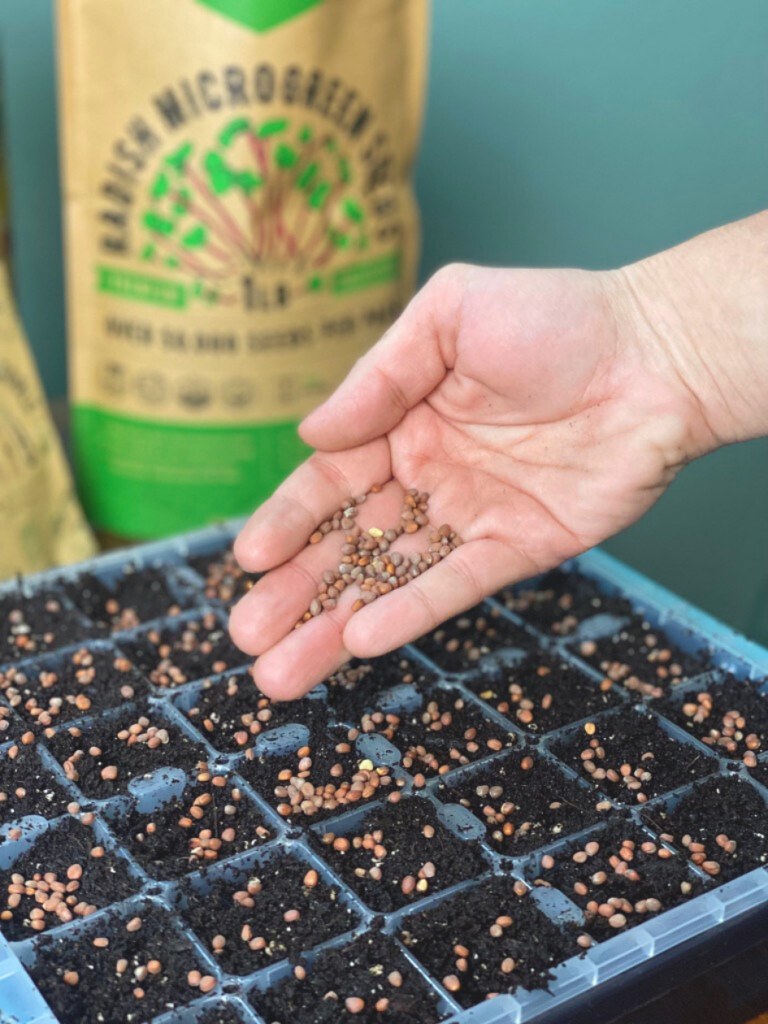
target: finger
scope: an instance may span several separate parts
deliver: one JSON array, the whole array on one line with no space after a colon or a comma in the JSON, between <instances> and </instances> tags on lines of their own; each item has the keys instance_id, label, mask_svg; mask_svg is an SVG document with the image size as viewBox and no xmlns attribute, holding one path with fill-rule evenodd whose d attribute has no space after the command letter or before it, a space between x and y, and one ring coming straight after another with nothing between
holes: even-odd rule
<instances>
[{"instance_id":1,"label":"finger","mask_svg":"<svg viewBox=\"0 0 768 1024\"><path fill-rule=\"evenodd\" d=\"M292 700L302 696L330 675L349 659L350 655L344 648L340 623L324 614L289 634L257 660L252 670L253 677L259 688L268 696L277 700Z\"/></svg>"},{"instance_id":2,"label":"finger","mask_svg":"<svg viewBox=\"0 0 768 1024\"><path fill-rule=\"evenodd\" d=\"M467 542L416 579L352 616L343 633L343 646L356 657L368 658L388 652L429 632L447 619L464 611L508 584L534 575L540 570L527 556L498 541L486 539Z\"/></svg>"},{"instance_id":3,"label":"finger","mask_svg":"<svg viewBox=\"0 0 768 1024\"><path fill-rule=\"evenodd\" d=\"M346 379L329 399L306 418L300 428L301 437L314 447L333 451L364 443L382 435L393 428L408 410L422 400L436 388L451 365L461 299L466 277L472 268L450 267L440 272L425 286L381 340L355 366Z\"/></svg>"},{"instance_id":4,"label":"finger","mask_svg":"<svg viewBox=\"0 0 768 1024\"><path fill-rule=\"evenodd\" d=\"M234 553L240 566L250 572L264 572L286 561L303 548L312 533L350 498L366 494L373 484L388 480L391 476L389 445L382 439L361 447L331 455L317 451L292 473L268 500L253 513L235 542Z\"/></svg>"},{"instance_id":5,"label":"finger","mask_svg":"<svg viewBox=\"0 0 768 1024\"><path fill-rule=\"evenodd\" d=\"M329 533L317 544L307 546L290 561L269 572L233 607L230 618L230 632L236 644L249 655L260 655L267 651L292 629L318 594L318 587L325 571L339 570L346 533L342 530ZM369 497L364 505L360 506L356 521L362 529L396 521L402 506L403 489L393 481L379 493ZM349 588L342 591L340 606L351 606L355 597L345 598L358 588ZM339 623L339 634L343 630L344 622Z\"/></svg>"}]
</instances>

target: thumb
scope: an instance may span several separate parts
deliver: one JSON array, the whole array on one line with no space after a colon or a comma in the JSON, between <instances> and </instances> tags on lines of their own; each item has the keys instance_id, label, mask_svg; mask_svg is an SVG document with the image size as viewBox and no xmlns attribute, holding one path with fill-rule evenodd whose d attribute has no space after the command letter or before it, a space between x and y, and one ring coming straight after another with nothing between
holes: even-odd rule
<instances>
[{"instance_id":1,"label":"thumb","mask_svg":"<svg viewBox=\"0 0 768 1024\"><path fill-rule=\"evenodd\" d=\"M440 270L414 298L396 322L378 343L356 363L349 375L329 399L305 419L300 428L301 437L311 446L328 452L355 447L381 436L393 428L407 412L434 390L452 366L462 297L470 267L454 265Z\"/></svg>"}]
</instances>

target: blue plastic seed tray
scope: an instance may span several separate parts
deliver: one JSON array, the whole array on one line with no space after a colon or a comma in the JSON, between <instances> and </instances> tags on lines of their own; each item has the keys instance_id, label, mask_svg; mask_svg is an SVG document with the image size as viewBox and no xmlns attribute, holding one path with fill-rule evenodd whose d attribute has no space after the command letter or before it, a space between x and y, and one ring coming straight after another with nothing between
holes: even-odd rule
<instances>
[{"instance_id":1,"label":"blue plastic seed tray","mask_svg":"<svg viewBox=\"0 0 768 1024\"><path fill-rule=\"evenodd\" d=\"M379 735L360 735L356 754L390 765L393 777L406 780L402 793L434 806L440 822L461 841L480 840L480 860L476 876L384 916L383 928L436 997L438 1009L450 1024L515 1024L579 1020L608 1021L679 982L687 974L713 964L764 936L768 922L768 870L760 866L721 885L688 862L684 869L707 885L702 895L605 940L556 967L548 990L516 990L465 1010L400 940L407 916L462 898L493 874L530 882L540 873L542 856L567 848L574 836L547 837L522 856L504 856L489 841L485 823L451 798L453 788L509 755L503 749L414 788L412 774L403 768L396 735L391 743ZM122 864L121 877L131 893L117 905L47 931L45 936L91 934L106 913L128 918L149 904L167 921L168 934L187 938L203 971L216 977L215 989L203 996L190 989L185 1002L152 1019L157 1024L197 1024L209 1010L228 1008L235 1018L251 1024L272 1024L257 1013L258 995L281 982L293 968L284 960L246 974L226 973L184 919L186 892L182 876L158 881L119 839L121 821L131 809L149 813L183 791L191 777L174 765L134 779L104 799L90 799L65 774L43 738L24 752L35 760L50 812L7 821L0 827L0 870L7 871L47 830L65 827L68 800L96 812L94 828L101 844ZM141 682L136 692L149 692L149 706L164 724L203 748L210 765L239 787L243 798L255 808L267 831L263 843L221 858L203 874L191 864L185 877L203 897L217 878L246 878L272 856L292 857L317 870L322 884L336 886L345 929L323 945L340 947L382 920L311 842L311 832L346 834L382 802L372 801L321 822L286 823L241 775L244 753L187 715L204 689L240 677L247 681L246 658L209 682L194 678L171 690ZM181 613L107 636L65 600L82 626L82 638L66 650L50 650L13 662L26 670L53 669L82 644L96 651L129 652L151 629L179 629L209 611L224 628L227 606L206 596L204 581L189 563L229 548L237 523L107 556L69 570L30 578L23 583L29 593L88 570L112 590L128 567L158 567ZM678 648L688 652L711 651L711 670L674 688L681 695L717 686L727 670L768 696L768 653L601 552L592 551L565 566L596 581L603 594L624 596L653 628L662 628ZM38 937L11 943L0 934L0 1024L55 1024L56 1019L24 968L35 960ZM565 637L542 632L498 602L489 602L531 650L549 651L570 662L598 687L604 675L580 659L580 642L612 635L622 623L613 617L595 613ZM514 664L524 653L516 647L497 649L465 673L445 673L414 646L403 653L441 686L459 688L467 702L523 745L532 739L518 719L502 716L469 685L491 664ZM684 729L656 714L653 698L615 686L613 707L589 716L594 723L617 712L616 706L650 708L664 731L688 747L693 760L704 759L711 775L739 777L768 808L768 793L738 761L719 756ZM590 800L618 805L554 754L560 740L582 731L586 719L549 732L536 744L537 753ZM582 910L558 889L532 888L531 897L558 928L584 925ZM290 754L307 739L307 725L283 720L254 739L256 750ZM691 782L628 810L633 823L658 842L652 823L657 809L673 809L692 786ZM412 708L419 698L413 687L403 684L377 700L377 706L394 711ZM23 735L26 724L1 701L11 726L1 735L0 761ZM76 724L87 728L93 717L86 714L53 726L57 732ZM582 843L604 826L598 822L577 833ZM324 702L327 691L321 686L307 699ZM98 721L120 714L116 708L98 711ZM0 599L18 586L11 582L0 587ZM306 950L309 969L318 950ZM294 707L299 716L309 707L304 701ZM768 770L768 751L757 756ZM339 1019L355 1019L340 1008ZM131 1020L144 1020L139 1007Z\"/></svg>"}]
</instances>

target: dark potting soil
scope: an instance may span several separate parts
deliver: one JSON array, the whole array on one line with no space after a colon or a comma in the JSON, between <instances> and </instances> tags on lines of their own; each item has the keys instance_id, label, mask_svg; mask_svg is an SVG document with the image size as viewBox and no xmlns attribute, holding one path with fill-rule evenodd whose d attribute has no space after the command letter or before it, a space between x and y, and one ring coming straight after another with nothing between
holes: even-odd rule
<instances>
[{"instance_id":1,"label":"dark potting soil","mask_svg":"<svg viewBox=\"0 0 768 1024\"><path fill-rule=\"evenodd\" d=\"M265 753L249 750L237 771L292 825L306 827L319 820L339 814L357 804L380 797L394 787L389 768L367 758L356 750L357 731L341 726L329 728L322 720L316 719L311 725L309 738L305 745L288 754ZM292 791L298 791L299 783L305 787L302 801L297 796L291 803ZM359 777L366 783L355 793L350 790ZM322 799L321 806L308 807L313 795Z\"/></svg>"},{"instance_id":2,"label":"dark potting soil","mask_svg":"<svg viewBox=\"0 0 768 1024\"><path fill-rule=\"evenodd\" d=\"M437 795L444 803L458 803L467 808L481 821L485 822L488 832L488 841L493 848L508 856L518 856L579 831L597 822L603 813L596 810L594 798L534 748L509 753L458 780L439 783Z\"/></svg>"},{"instance_id":3,"label":"dark potting soil","mask_svg":"<svg viewBox=\"0 0 768 1024\"><path fill-rule=\"evenodd\" d=\"M0 691L29 726L45 728L84 717L147 695L149 688L147 681L128 661L114 650L92 649L83 647L71 654L59 657L54 656L23 666L12 666L0 673Z\"/></svg>"},{"instance_id":4,"label":"dark potting soil","mask_svg":"<svg viewBox=\"0 0 768 1024\"><path fill-rule=\"evenodd\" d=\"M509 610L515 612L536 628L562 636L569 635L585 620L599 614L608 614L623 617L632 613L631 603L623 597L604 594L595 580L578 573L556 569L547 573L534 584L524 582L514 587L503 590L496 596Z\"/></svg>"},{"instance_id":5,"label":"dark potting soil","mask_svg":"<svg viewBox=\"0 0 768 1024\"><path fill-rule=\"evenodd\" d=\"M315 871L314 888L303 883L313 866L283 850L249 869L228 869L213 881L209 879L202 889L193 882L183 884L180 894L187 907L179 911L224 971L238 975L245 975L287 957L296 962L299 954L353 928L360 923L360 915L340 902L338 887L330 887ZM212 940L220 936L226 939L226 946L216 953ZM286 920L284 915L298 911L299 920ZM251 883L257 879L261 887L259 892Z\"/></svg>"},{"instance_id":6,"label":"dark potting soil","mask_svg":"<svg viewBox=\"0 0 768 1024\"><path fill-rule=\"evenodd\" d=\"M169 916L157 908L147 909L139 907L127 911L113 911L76 934L66 931L60 936L43 937L38 943L36 963L28 971L61 1024L142 1024L171 1008L188 1003L199 995L199 990L188 985L187 973L196 969L206 976L206 967L199 959L191 943L171 929ZM137 983L134 972L152 960L160 961L161 970ZM138 930L129 932L125 924L135 917L140 917L142 924ZM75 972L80 980L71 986L62 977L69 972ZM93 939L97 937L110 939L107 948L94 947ZM123 974L116 972L116 965L121 958L129 962ZM136 991L144 994L137 999Z\"/></svg>"},{"instance_id":7,"label":"dark potting soil","mask_svg":"<svg viewBox=\"0 0 768 1024\"><path fill-rule=\"evenodd\" d=\"M534 734L542 734L622 703L616 687L609 679L603 684L597 683L564 659L543 651L529 653L518 665L492 668L481 677L467 682L471 689L498 711L515 721L517 725Z\"/></svg>"},{"instance_id":8,"label":"dark potting soil","mask_svg":"<svg viewBox=\"0 0 768 1024\"><path fill-rule=\"evenodd\" d=\"M520 987L530 990L546 988L553 977L551 969L581 951L575 942L576 930L560 929L542 913L530 895L517 896L514 891L514 881L506 876L483 880L476 887L462 892L460 898L445 901L435 908L409 915L404 921L399 934L406 946L437 979L458 979L459 989L449 982L453 995L464 1008L484 1001L491 993L508 994ZM490 931L500 917L512 918L511 924L504 924L501 935L493 936ZM466 948L459 951L466 964L464 972L457 967L457 946Z\"/></svg>"},{"instance_id":9,"label":"dark potting soil","mask_svg":"<svg viewBox=\"0 0 768 1024\"><path fill-rule=\"evenodd\" d=\"M44 912L45 931L66 923L53 911L46 911L47 902L36 899L37 883L57 882L70 887L66 899L70 900L69 913L74 921L81 916L77 909L82 904L95 909L100 909L135 894L141 886L128 873L126 861L103 846L91 827L84 825L77 817L69 816L40 836L29 851L15 861L9 870L0 872L0 929L10 941L23 941L40 933L31 926L30 911L36 910ZM80 867L82 874L78 879L70 878L68 872L72 875L74 866ZM104 851L102 856L92 856L93 849Z\"/></svg>"},{"instance_id":10,"label":"dark potting soil","mask_svg":"<svg viewBox=\"0 0 768 1024\"><path fill-rule=\"evenodd\" d=\"M199 618L159 630L151 629L140 638L124 642L122 646L128 656L148 677L153 684L162 688L173 688L188 682L225 672L248 663L248 657L238 650L230 639L228 632L215 615L210 613Z\"/></svg>"},{"instance_id":11,"label":"dark potting soil","mask_svg":"<svg viewBox=\"0 0 768 1024\"><path fill-rule=\"evenodd\" d=\"M342 948L322 951L307 969L302 981L292 974L270 991L263 993L253 990L250 997L253 1004L265 1020L272 1024L333 1024L348 1021L352 1024L435 1024L446 1016L439 1012L436 996L390 938L370 931ZM353 1014L347 1008L348 999L363 1001L363 1009L356 1003ZM375 1009L377 1001L387 999L387 1008L383 1013ZM401 984L397 986L388 979L395 971Z\"/></svg>"},{"instance_id":12,"label":"dark potting soil","mask_svg":"<svg viewBox=\"0 0 768 1024\"><path fill-rule=\"evenodd\" d=\"M581 841L571 843L552 855L554 867L540 867L527 873L529 881L542 879L561 891L586 912L586 931L599 942L702 894L711 885L691 870L684 858L670 852L657 838L653 838L626 820L614 819ZM627 901L622 908L614 908L614 913L621 913L627 924L616 928L617 921L610 925L608 917L587 909L590 903L605 905L613 898ZM652 901L650 909L642 904L649 899L659 901L659 910ZM598 852L592 854L591 842L599 844ZM623 846L625 840L635 844L631 849ZM573 861L574 853L583 862Z\"/></svg>"},{"instance_id":13,"label":"dark potting soil","mask_svg":"<svg viewBox=\"0 0 768 1024\"><path fill-rule=\"evenodd\" d=\"M44 766L36 749L32 746L15 746L0 755L0 824L16 821L27 815L39 815L51 819L64 813L72 798L54 776L50 769Z\"/></svg>"},{"instance_id":14,"label":"dark potting soil","mask_svg":"<svg viewBox=\"0 0 768 1024\"><path fill-rule=\"evenodd\" d=\"M95 635L96 631L81 620L77 613L66 608L62 603L63 595L58 589L48 588L26 596L20 591L5 595L0 600L0 664L14 661L80 642Z\"/></svg>"},{"instance_id":15,"label":"dark potting soil","mask_svg":"<svg viewBox=\"0 0 768 1024\"><path fill-rule=\"evenodd\" d=\"M208 555L189 558L188 565L203 578L205 585L204 593L207 599L220 601L229 607L249 591L262 575L245 572L237 563L230 545Z\"/></svg>"},{"instance_id":16,"label":"dark potting soil","mask_svg":"<svg viewBox=\"0 0 768 1024\"><path fill-rule=\"evenodd\" d=\"M437 676L414 659L407 657L404 651L400 650L384 656L368 660L355 659L326 680L328 703L335 713L338 719L356 725L364 712L378 707L382 699L382 693L403 685L409 685L419 690L424 690L434 682Z\"/></svg>"},{"instance_id":17,"label":"dark potting soil","mask_svg":"<svg viewBox=\"0 0 768 1024\"><path fill-rule=\"evenodd\" d=\"M750 775L757 781L765 787L768 788L768 762L759 762L755 767L750 769Z\"/></svg>"},{"instance_id":18,"label":"dark potting soil","mask_svg":"<svg viewBox=\"0 0 768 1024\"><path fill-rule=\"evenodd\" d=\"M715 759L674 738L664 731L657 718L650 711L626 708L593 720L552 744L552 751L598 789L617 801L626 804L640 803L702 777L718 769Z\"/></svg>"},{"instance_id":19,"label":"dark potting soil","mask_svg":"<svg viewBox=\"0 0 768 1024\"><path fill-rule=\"evenodd\" d=\"M714 752L724 757L742 757L749 751L757 752L768 748L768 698L760 695L757 688L768 680L749 682L736 680L731 674L720 683L712 682L693 692L654 705L658 711L713 748ZM742 725L723 720L725 716L744 720Z\"/></svg>"},{"instance_id":20,"label":"dark potting soil","mask_svg":"<svg viewBox=\"0 0 768 1024\"><path fill-rule=\"evenodd\" d=\"M207 1009L201 1016L196 1017L196 1024L242 1024L242 1019L233 1007L223 1003Z\"/></svg>"},{"instance_id":21,"label":"dark potting soil","mask_svg":"<svg viewBox=\"0 0 768 1024\"><path fill-rule=\"evenodd\" d=\"M669 810L664 806L650 808L643 812L643 818L654 831L667 833L673 837L673 843L683 856L691 856L682 840L689 835L692 842L704 844L706 859L720 865L715 879L720 884L768 863L768 809L761 795L747 782L736 777L714 776L697 785ZM730 854L717 843L717 836L725 836L736 843L736 849Z\"/></svg>"},{"instance_id":22,"label":"dark potting soil","mask_svg":"<svg viewBox=\"0 0 768 1024\"><path fill-rule=\"evenodd\" d=\"M462 692L455 688L445 689L435 688L426 695L416 710L389 717L377 724L375 719L363 719L363 728L368 720L403 753L402 766L412 774L433 777L459 766L478 760L504 748L516 745L519 737L494 721L484 716L478 707L467 702Z\"/></svg>"},{"instance_id":23,"label":"dark potting soil","mask_svg":"<svg viewBox=\"0 0 768 1024\"><path fill-rule=\"evenodd\" d=\"M438 629L417 641L416 646L441 668L451 672L477 668L481 659L505 647L531 647L531 637L520 627L506 620L497 608L481 604L445 622Z\"/></svg>"},{"instance_id":24,"label":"dark potting soil","mask_svg":"<svg viewBox=\"0 0 768 1024\"><path fill-rule=\"evenodd\" d=\"M390 803L370 809L358 824L334 837L348 841L349 849L336 849L329 837L332 833L321 834L310 833L311 843L317 851L367 904L376 911L387 913L417 901L428 895L480 874L486 867L477 842L458 838L441 824L431 802L411 796L395 804ZM387 852L384 858L377 857L375 849L368 849L361 844L366 835L381 832L380 843ZM417 887L407 894L401 885L406 877L427 883L421 890ZM418 874L428 863L434 866L434 875L422 880ZM382 876L378 880L370 875L371 868L379 869ZM435 832L429 839L424 833L425 827ZM356 846L355 837L361 841Z\"/></svg>"},{"instance_id":25,"label":"dark potting soil","mask_svg":"<svg viewBox=\"0 0 768 1024\"><path fill-rule=\"evenodd\" d=\"M250 674L242 674L214 682L205 680L191 708L185 712L189 720L214 747L224 752L237 752L253 744L258 736L290 722L309 724L319 718L324 724L327 719L327 709L323 701L307 698L294 701L273 702L259 690Z\"/></svg>"},{"instance_id":26,"label":"dark potting soil","mask_svg":"<svg viewBox=\"0 0 768 1024\"><path fill-rule=\"evenodd\" d=\"M188 784L181 796L163 804L151 813L140 813L134 804L128 812L121 811L112 822L113 831L128 848L134 858L151 877L160 880L171 880L265 843L273 837L258 808L230 779L215 775L207 781L198 781ZM214 857L193 851L200 849L195 839L205 830L209 830L212 838L222 842ZM212 774L206 771L204 778Z\"/></svg>"},{"instance_id":27,"label":"dark potting soil","mask_svg":"<svg viewBox=\"0 0 768 1024\"><path fill-rule=\"evenodd\" d=\"M707 651L691 655L674 644L662 629L653 627L640 616L636 615L613 635L595 640L584 640L573 644L572 649L574 653L629 690L647 696L658 698L676 685L711 668L711 657Z\"/></svg>"},{"instance_id":28,"label":"dark potting soil","mask_svg":"<svg viewBox=\"0 0 768 1024\"><path fill-rule=\"evenodd\" d=\"M190 603L186 600L180 601L169 589L165 572L159 569L149 568L138 569L130 564L123 567L123 575L111 588L90 572L81 573L73 580L62 580L60 584L74 604L105 633L133 628L161 617L176 615Z\"/></svg>"},{"instance_id":29,"label":"dark potting soil","mask_svg":"<svg viewBox=\"0 0 768 1024\"><path fill-rule=\"evenodd\" d=\"M189 772L209 756L203 746L192 741L158 709L144 701L113 716L99 718L82 728L72 726L64 728L45 742L67 773L67 762L73 766L67 776L89 797L103 799L126 791L129 780L164 767L174 766ZM161 743L151 748L144 738L129 744L129 731L133 725L140 725L139 737L148 737L151 729L161 731ZM117 767L116 779L103 778L102 770ZM97 749L101 753L91 754L91 749Z\"/></svg>"}]
</instances>

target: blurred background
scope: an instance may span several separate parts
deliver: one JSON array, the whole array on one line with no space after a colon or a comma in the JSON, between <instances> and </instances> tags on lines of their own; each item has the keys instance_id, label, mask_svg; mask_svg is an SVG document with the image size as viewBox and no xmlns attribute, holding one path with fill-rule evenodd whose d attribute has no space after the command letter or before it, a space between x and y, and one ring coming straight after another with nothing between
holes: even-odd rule
<instances>
[{"instance_id":1,"label":"blurred background","mask_svg":"<svg viewBox=\"0 0 768 1024\"><path fill-rule=\"evenodd\" d=\"M766 54L768 50L768 4L763 0L574 0L436 0L433 12L431 67L427 112L417 178L424 232L422 278L452 259L497 264L611 267L632 261L712 227L768 206L768 131L766 127ZM756 639L768 642L768 439L715 453L687 469L657 507L640 523L606 545L608 550ZM21 316L38 361L48 395L59 410L66 391L66 368L52 0L0 0L0 19L16 287Z\"/></svg>"}]
</instances>

